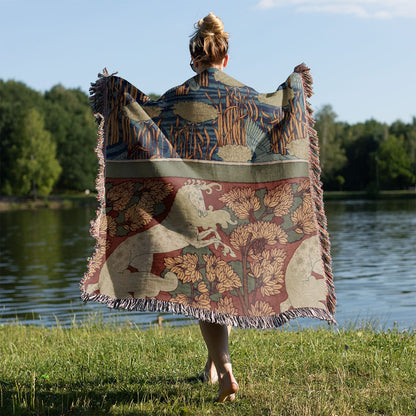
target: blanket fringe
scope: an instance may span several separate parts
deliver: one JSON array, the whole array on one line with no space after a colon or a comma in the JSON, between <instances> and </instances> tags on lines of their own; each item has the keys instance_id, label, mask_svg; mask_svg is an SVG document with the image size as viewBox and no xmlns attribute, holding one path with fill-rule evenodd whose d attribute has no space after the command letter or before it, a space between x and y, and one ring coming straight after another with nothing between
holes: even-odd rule
<instances>
[{"instance_id":1,"label":"blanket fringe","mask_svg":"<svg viewBox=\"0 0 416 416\"><path fill-rule=\"evenodd\" d=\"M109 76L107 69L105 67L102 74L98 74L99 80L95 83L91 83L90 94L90 104L94 112L95 119L98 125L97 142L95 152L97 154L98 164L98 171L95 183L95 187L97 191L97 199L99 203L95 217L90 223L90 235L94 238L96 242L93 256L87 259L88 263L87 271L80 283L81 290L83 290L84 283L88 277L88 270L90 270L95 260L95 256L101 244L99 237L100 220L102 217L102 213L105 212L105 161L104 146L105 130L104 104L105 82L102 80Z\"/></svg>"},{"instance_id":2,"label":"blanket fringe","mask_svg":"<svg viewBox=\"0 0 416 416\"><path fill-rule=\"evenodd\" d=\"M105 304L112 309L121 309L129 311L137 311L168 312L188 316L196 319L218 324L237 327L245 329L271 329L280 327L289 321L296 318L315 318L326 321L330 324L337 324L332 315L323 309L317 308L298 308L286 311L274 316L264 317L231 316L229 315L197 308L191 306L154 299L141 299L137 298L123 299L114 299L108 296L100 294L91 294L83 292L81 297L84 302L93 301Z\"/></svg>"},{"instance_id":3,"label":"blanket fringe","mask_svg":"<svg viewBox=\"0 0 416 416\"><path fill-rule=\"evenodd\" d=\"M97 81L91 84L89 90L90 95L89 102L90 100L90 105L94 114L100 114L105 116L104 111L105 107L106 95L105 97L106 91L107 79L112 76L117 74L117 72L110 74L106 68L104 68L102 73L99 73ZM100 121L96 119L98 123Z\"/></svg>"},{"instance_id":4,"label":"blanket fringe","mask_svg":"<svg viewBox=\"0 0 416 416\"><path fill-rule=\"evenodd\" d=\"M301 76L305 93L305 104L307 111L307 118L310 147L310 164L312 184L312 196L314 203L319 230L321 247L322 247L322 254L328 290L327 303L328 308L331 313L335 313L336 300L332 268L332 261L330 253L330 244L329 235L327 229L327 219L324 209L322 183L320 179L321 175L321 169L319 161L319 141L317 132L313 127L315 123L313 116L313 110L308 100L313 94L312 88L313 82L310 70L303 62L293 70Z\"/></svg>"},{"instance_id":5,"label":"blanket fringe","mask_svg":"<svg viewBox=\"0 0 416 416\"><path fill-rule=\"evenodd\" d=\"M89 91L90 95L89 101L96 121L98 125L97 142L95 150L98 160L98 173L95 183L95 187L97 191L97 198L99 205L96 211L95 219L90 222L90 235L94 238L96 242L93 256L87 259L89 271L95 260L95 256L102 243L99 238L100 221L105 210L105 149L104 145L105 135L105 122L106 116L105 111L106 103L107 79L118 72L110 74L105 67L102 73L98 73L98 79L95 83L91 83ZM88 271L80 283L81 290L83 290L84 283L88 277Z\"/></svg>"}]
</instances>

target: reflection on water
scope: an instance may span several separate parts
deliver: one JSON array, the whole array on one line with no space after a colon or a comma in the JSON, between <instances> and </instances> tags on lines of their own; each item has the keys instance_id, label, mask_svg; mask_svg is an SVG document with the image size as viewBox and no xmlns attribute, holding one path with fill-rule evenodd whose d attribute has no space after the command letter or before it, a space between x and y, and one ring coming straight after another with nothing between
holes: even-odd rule
<instances>
[{"instance_id":1,"label":"reflection on water","mask_svg":"<svg viewBox=\"0 0 416 416\"><path fill-rule=\"evenodd\" d=\"M41 323L45 325L54 325L57 319L64 327L74 320L82 320L93 312L102 312L107 319L117 317L123 320L133 320L142 325L157 321L157 314L110 311L103 305L93 303L83 304L79 299L79 282L86 268L87 258L92 254L93 240L89 235L89 221L94 215L94 209L83 207L70 210L47 210L4 212L0 213L0 273L1 277L0 294L0 323L11 322L17 318L28 323ZM336 318L341 325L365 319L380 322L385 328L393 327L395 320L401 328L415 328L416 324L416 200L387 200L383 201L330 201L326 203L329 230L332 242L332 253L338 303ZM187 324L190 320L179 315L164 314L164 319L175 325ZM309 320L299 320L303 323L310 324Z\"/></svg>"},{"instance_id":2,"label":"reflection on water","mask_svg":"<svg viewBox=\"0 0 416 416\"><path fill-rule=\"evenodd\" d=\"M358 318L377 320L391 328L396 321L400 327L416 328L416 200L385 200L383 201L331 201L326 204L328 220L328 226L332 241L333 264L338 302L338 319L354 321Z\"/></svg>"}]
</instances>

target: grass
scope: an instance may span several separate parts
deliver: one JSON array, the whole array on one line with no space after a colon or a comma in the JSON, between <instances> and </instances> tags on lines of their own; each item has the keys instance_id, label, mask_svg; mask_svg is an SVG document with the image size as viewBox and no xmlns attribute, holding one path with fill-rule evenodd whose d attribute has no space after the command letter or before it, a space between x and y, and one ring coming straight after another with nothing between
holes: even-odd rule
<instances>
[{"instance_id":1,"label":"grass","mask_svg":"<svg viewBox=\"0 0 416 416\"><path fill-rule=\"evenodd\" d=\"M230 343L235 375L241 387L235 402L221 405L212 403L218 387L204 384L193 379L202 369L206 356L205 346L196 326L142 330L128 324L103 324L97 323L80 327L62 328L58 326L51 329L17 324L0 326L0 415L273 415L339 415L416 415L416 333L394 330L378 332L370 328L334 330L323 328L293 331L284 329L275 331L233 330Z\"/></svg>"}]
</instances>

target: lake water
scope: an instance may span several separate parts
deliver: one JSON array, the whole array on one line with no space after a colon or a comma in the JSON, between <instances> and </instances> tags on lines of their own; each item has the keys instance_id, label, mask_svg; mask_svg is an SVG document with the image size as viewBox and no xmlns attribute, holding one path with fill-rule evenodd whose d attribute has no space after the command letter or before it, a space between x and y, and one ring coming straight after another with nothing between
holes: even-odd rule
<instances>
[{"instance_id":1,"label":"lake water","mask_svg":"<svg viewBox=\"0 0 416 416\"><path fill-rule=\"evenodd\" d=\"M114 320L126 323L133 322L143 327L156 322L158 314L117 311L111 311L103 305L92 303L82 304L78 285L86 268L87 258L91 255L94 242L89 235L89 223L94 214L94 207L83 207L75 209L0 212L0 324L19 322L52 326L58 322L63 326L70 326L74 321L81 322L97 313L97 319ZM380 200L328 201L326 205L328 227L331 237L334 274L338 301L336 318L340 326L359 325L364 321L368 321L383 329L397 327L401 329L416 329L416 200ZM171 325L184 325L194 321L179 315L164 314L164 320ZM317 321L309 319L292 320L291 326L303 326L316 325Z\"/></svg>"}]
</instances>

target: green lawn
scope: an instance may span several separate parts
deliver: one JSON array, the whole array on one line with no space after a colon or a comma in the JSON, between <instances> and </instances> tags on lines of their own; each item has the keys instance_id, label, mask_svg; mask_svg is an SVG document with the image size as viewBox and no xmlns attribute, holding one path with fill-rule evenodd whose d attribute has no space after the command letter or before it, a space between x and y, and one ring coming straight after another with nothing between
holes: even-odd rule
<instances>
[{"instance_id":1,"label":"green lawn","mask_svg":"<svg viewBox=\"0 0 416 416\"><path fill-rule=\"evenodd\" d=\"M201 371L206 357L206 350L197 326L142 330L128 324L90 324L83 327L59 328L48 329L18 324L0 326L0 415L259 415L339 415L416 415L416 333L394 331L378 332L371 329L334 329L260 331L256 330L232 330L230 345L235 375L241 387L234 403L218 404L213 403L217 387L204 384L193 378Z\"/></svg>"}]
</instances>

